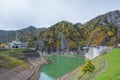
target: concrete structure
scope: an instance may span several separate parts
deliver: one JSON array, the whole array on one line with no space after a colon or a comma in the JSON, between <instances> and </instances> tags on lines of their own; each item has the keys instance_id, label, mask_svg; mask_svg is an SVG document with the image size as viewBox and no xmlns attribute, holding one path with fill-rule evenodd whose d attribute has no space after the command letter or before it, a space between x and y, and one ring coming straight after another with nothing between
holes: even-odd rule
<instances>
[{"instance_id":1,"label":"concrete structure","mask_svg":"<svg viewBox=\"0 0 120 80\"><path fill-rule=\"evenodd\" d=\"M102 46L97 46L93 47L89 47L89 49L87 53L85 53L85 57L88 59L90 59L90 60L95 58L102 54L106 53L112 49L112 47L108 47L104 46L106 47Z\"/></svg>"},{"instance_id":2,"label":"concrete structure","mask_svg":"<svg viewBox=\"0 0 120 80\"><path fill-rule=\"evenodd\" d=\"M18 36L16 32L16 37L15 41L12 41L9 45L10 48L28 48L28 42L21 42L18 40Z\"/></svg>"},{"instance_id":3,"label":"concrete structure","mask_svg":"<svg viewBox=\"0 0 120 80\"><path fill-rule=\"evenodd\" d=\"M120 47L120 44L118 44L118 47Z\"/></svg>"},{"instance_id":4,"label":"concrete structure","mask_svg":"<svg viewBox=\"0 0 120 80\"><path fill-rule=\"evenodd\" d=\"M88 53L85 54L85 57L89 59L92 59L98 56L99 56L99 48L97 47L89 47Z\"/></svg>"}]
</instances>

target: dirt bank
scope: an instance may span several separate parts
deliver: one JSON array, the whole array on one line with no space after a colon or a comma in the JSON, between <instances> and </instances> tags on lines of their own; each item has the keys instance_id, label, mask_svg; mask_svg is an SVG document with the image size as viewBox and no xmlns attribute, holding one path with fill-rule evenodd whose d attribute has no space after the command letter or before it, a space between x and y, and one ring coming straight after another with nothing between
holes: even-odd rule
<instances>
[{"instance_id":1,"label":"dirt bank","mask_svg":"<svg viewBox=\"0 0 120 80\"><path fill-rule=\"evenodd\" d=\"M26 80L39 80L40 74L40 68L44 65L48 64L50 62L46 60L42 57L40 57L38 58L28 59L29 63L30 62L33 67L33 72L31 74Z\"/></svg>"},{"instance_id":2,"label":"dirt bank","mask_svg":"<svg viewBox=\"0 0 120 80\"><path fill-rule=\"evenodd\" d=\"M1 74L0 75L0 80L38 80L39 79L40 71L39 71L42 66L49 63L48 62L48 61L43 58L43 57L40 57L36 58L29 58L28 60L30 67L29 69L24 69L23 66L19 66L13 69L6 72L4 72Z\"/></svg>"}]
</instances>

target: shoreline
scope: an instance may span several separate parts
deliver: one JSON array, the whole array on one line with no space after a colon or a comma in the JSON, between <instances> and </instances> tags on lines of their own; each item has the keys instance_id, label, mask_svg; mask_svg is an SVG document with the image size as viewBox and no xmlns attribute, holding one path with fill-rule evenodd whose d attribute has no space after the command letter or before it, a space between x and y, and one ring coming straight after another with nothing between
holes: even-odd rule
<instances>
[{"instance_id":1,"label":"shoreline","mask_svg":"<svg viewBox=\"0 0 120 80\"><path fill-rule=\"evenodd\" d=\"M67 79L68 80L72 80L72 77L69 77L76 73L79 69L81 65L79 66L73 70L67 73L62 76L61 75L58 79L57 77L57 80L66 80ZM68 79L68 78L69 78L70 79Z\"/></svg>"},{"instance_id":2,"label":"shoreline","mask_svg":"<svg viewBox=\"0 0 120 80\"><path fill-rule=\"evenodd\" d=\"M17 78L21 78L20 79L24 76L24 79L21 80L39 80L40 76L40 72L41 74L40 70L43 66L48 64L51 63L52 63L52 61L45 58L41 56L42 57L33 58L29 58L27 59L30 67L30 69L26 69L30 72L25 73L28 75L25 75L21 76L20 74L16 74L19 76L13 77L14 80L18 80L16 79L20 80ZM75 69L67 73L62 76L58 77L57 80L61 80L65 79L72 74L72 73L76 71L76 67ZM68 56L67 55L67 57L68 57ZM78 65L78 67L79 67L79 66Z\"/></svg>"},{"instance_id":3,"label":"shoreline","mask_svg":"<svg viewBox=\"0 0 120 80\"><path fill-rule=\"evenodd\" d=\"M40 74L40 69L45 65L50 63L50 62L42 57L37 58L35 60L33 59L28 60L31 64L32 66L33 64L34 69L33 67L33 71L34 71L32 75L31 75L25 80L39 80Z\"/></svg>"}]
</instances>

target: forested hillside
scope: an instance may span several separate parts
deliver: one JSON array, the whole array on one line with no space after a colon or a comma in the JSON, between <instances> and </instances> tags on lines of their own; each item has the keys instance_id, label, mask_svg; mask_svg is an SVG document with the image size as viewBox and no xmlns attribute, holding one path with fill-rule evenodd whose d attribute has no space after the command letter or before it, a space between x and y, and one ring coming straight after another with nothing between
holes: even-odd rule
<instances>
[{"instance_id":1,"label":"forested hillside","mask_svg":"<svg viewBox=\"0 0 120 80\"><path fill-rule=\"evenodd\" d=\"M113 46L118 45L116 44L120 42L120 24L119 26L120 22L120 11L118 10L119 11L114 11L107 13L103 15L101 15L88 22L81 27L83 28L81 28L84 33L84 35L86 38L86 44L90 45L94 45L94 46L98 45L102 45Z\"/></svg>"},{"instance_id":2,"label":"forested hillside","mask_svg":"<svg viewBox=\"0 0 120 80\"><path fill-rule=\"evenodd\" d=\"M59 38L59 35L60 33L64 35L64 39L69 39L69 44L68 42L69 48L75 48L79 46L77 45L84 46L102 46L100 45L106 46L104 45L109 46L116 46L120 41L120 11L118 10L116 11L108 12L108 13L101 15L82 25L81 23L73 24L71 22L65 21L58 22L58 23L52 26L45 30L45 32L41 35L40 35L47 46L51 46L58 47L60 46L60 42L61 42Z\"/></svg>"},{"instance_id":3,"label":"forested hillside","mask_svg":"<svg viewBox=\"0 0 120 80\"><path fill-rule=\"evenodd\" d=\"M62 37L64 40L69 40L65 43L69 43L65 45L71 48L77 48L78 45L80 45L80 41L84 39L84 35L83 37L82 32L79 28L80 27L75 26L71 23L67 21L62 21L50 27L42 34L41 35L42 38L45 43L46 48L47 47L50 47L51 46L55 48L58 47L59 49L61 42Z\"/></svg>"}]
</instances>

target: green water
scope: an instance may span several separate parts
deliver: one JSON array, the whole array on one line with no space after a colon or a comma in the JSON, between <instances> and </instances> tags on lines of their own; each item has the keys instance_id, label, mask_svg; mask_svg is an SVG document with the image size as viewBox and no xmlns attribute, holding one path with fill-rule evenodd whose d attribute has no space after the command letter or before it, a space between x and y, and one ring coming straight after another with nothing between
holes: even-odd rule
<instances>
[{"instance_id":1,"label":"green water","mask_svg":"<svg viewBox=\"0 0 120 80\"><path fill-rule=\"evenodd\" d=\"M71 57L68 56L54 55L49 56L51 55L47 56L47 58L53 61L51 64L46 65L41 69L41 73L43 73L47 75L48 76L50 77L48 78L52 78L48 80L53 80L61 76L62 76L67 73L73 70L85 62L85 61L82 57L75 55L77 56ZM42 78L40 80L44 79L43 75L41 75Z\"/></svg>"}]
</instances>

